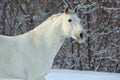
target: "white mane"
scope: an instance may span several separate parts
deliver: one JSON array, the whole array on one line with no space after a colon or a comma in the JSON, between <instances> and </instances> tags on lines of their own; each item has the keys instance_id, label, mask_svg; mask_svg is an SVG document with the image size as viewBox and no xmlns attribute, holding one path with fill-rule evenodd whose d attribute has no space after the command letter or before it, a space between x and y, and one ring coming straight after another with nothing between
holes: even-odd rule
<instances>
[{"instance_id":1,"label":"white mane","mask_svg":"<svg viewBox=\"0 0 120 80\"><path fill-rule=\"evenodd\" d=\"M41 22L40 26L43 27L47 24L48 26L50 22L51 23L52 21L52 23L58 19L58 17L62 15L62 13L56 13L58 14L54 14L47 19L42 23Z\"/></svg>"},{"instance_id":2,"label":"white mane","mask_svg":"<svg viewBox=\"0 0 120 80\"><path fill-rule=\"evenodd\" d=\"M45 21L44 22L44 23L50 20L51 21L52 19L52 21L57 19L61 14L62 16L62 13L56 13L58 14L54 14Z\"/></svg>"}]
</instances>

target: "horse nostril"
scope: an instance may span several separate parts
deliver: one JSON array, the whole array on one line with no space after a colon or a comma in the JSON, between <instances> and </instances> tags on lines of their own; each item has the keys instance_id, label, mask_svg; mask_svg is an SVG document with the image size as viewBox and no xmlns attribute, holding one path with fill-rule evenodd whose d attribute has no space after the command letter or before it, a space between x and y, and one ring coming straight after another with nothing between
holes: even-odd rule
<instances>
[{"instance_id":1,"label":"horse nostril","mask_svg":"<svg viewBox=\"0 0 120 80\"><path fill-rule=\"evenodd\" d=\"M84 39L83 38L83 33L80 33L80 38Z\"/></svg>"}]
</instances>

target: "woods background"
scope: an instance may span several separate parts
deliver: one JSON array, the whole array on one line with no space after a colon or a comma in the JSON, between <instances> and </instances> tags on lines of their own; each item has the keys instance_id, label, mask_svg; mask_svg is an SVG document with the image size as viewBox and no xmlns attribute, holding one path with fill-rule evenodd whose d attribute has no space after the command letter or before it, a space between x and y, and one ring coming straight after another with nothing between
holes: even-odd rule
<instances>
[{"instance_id":1,"label":"woods background","mask_svg":"<svg viewBox=\"0 0 120 80\"><path fill-rule=\"evenodd\" d=\"M101 71L112 72L116 72L120 73L120 0L69 0L73 7L78 6L79 10L79 14L77 15L81 18L81 22L86 31L86 39L85 43L81 44L74 43L71 39L66 39L62 47L58 53L54 61L53 68L77 69L80 70L90 70ZM0 34L3 35L14 36L22 34L32 29L38 25L46 19L53 14L60 12L63 12L64 8L64 4L62 0L0 0Z\"/></svg>"}]
</instances>

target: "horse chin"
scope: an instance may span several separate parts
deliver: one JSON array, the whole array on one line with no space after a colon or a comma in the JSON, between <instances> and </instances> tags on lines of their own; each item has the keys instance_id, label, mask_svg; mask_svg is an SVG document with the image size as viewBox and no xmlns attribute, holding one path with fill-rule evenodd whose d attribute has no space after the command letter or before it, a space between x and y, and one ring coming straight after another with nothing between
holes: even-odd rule
<instances>
[{"instance_id":1,"label":"horse chin","mask_svg":"<svg viewBox=\"0 0 120 80\"><path fill-rule=\"evenodd\" d=\"M79 42L80 44L85 42L85 40L83 38L82 40L81 39L77 40L78 44Z\"/></svg>"},{"instance_id":2,"label":"horse chin","mask_svg":"<svg viewBox=\"0 0 120 80\"><path fill-rule=\"evenodd\" d=\"M74 39L76 42L80 44L85 42L85 39L79 39L81 38L77 39Z\"/></svg>"},{"instance_id":3,"label":"horse chin","mask_svg":"<svg viewBox=\"0 0 120 80\"><path fill-rule=\"evenodd\" d=\"M72 39L72 43L76 43L80 44L85 42L85 39L78 39L70 38Z\"/></svg>"}]
</instances>

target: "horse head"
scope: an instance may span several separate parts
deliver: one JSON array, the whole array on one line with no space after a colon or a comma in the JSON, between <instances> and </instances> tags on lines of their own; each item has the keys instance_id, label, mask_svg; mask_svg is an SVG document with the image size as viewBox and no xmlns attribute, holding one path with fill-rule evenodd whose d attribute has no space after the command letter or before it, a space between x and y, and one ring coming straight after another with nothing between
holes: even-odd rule
<instances>
[{"instance_id":1,"label":"horse head","mask_svg":"<svg viewBox=\"0 0 120 80\"><path fill-rule=\"evenodd\" d=\"M64 14L63 19L63 34L66 36L71 37L76 40L80 43L83 43L85 40L84 30L80 22L80 19L77 15L78 9L76 8L72 10L68 9L68 7L66 7L64 11L64 12L63 16Z\"/></svg>"}]
</instances>

